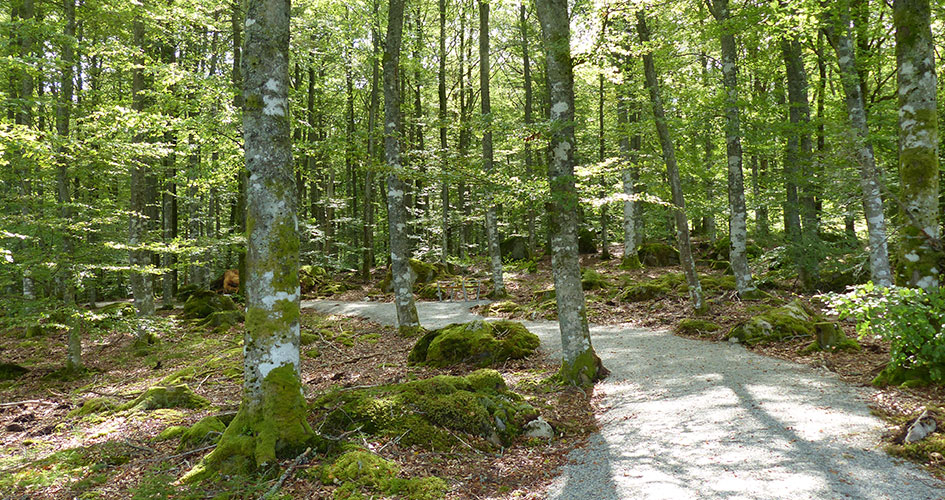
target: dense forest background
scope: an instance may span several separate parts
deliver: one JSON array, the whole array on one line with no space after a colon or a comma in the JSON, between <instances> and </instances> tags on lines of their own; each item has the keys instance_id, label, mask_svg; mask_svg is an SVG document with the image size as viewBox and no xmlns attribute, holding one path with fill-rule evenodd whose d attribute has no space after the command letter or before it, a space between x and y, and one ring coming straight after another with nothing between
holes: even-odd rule
<instances>
[{"instance_id":1,"label":"dense forest background","mask_svg":"<svg viewBox=\"0 0 945 500\"><path fill-rule=\"evenodd\" d=\"M901 169L900 102L893 6L885 2L854 0L821 5L813 1L729 3L720 1L646 4L577 1L571 12L575 96L576 172L582 240L609 255L612 243L676 242L671 191L640 56L651 56L675 153L691 232L705 240L727 242L732 200L731 108L736 110L748 238L799 277L798 290L836 290L871 278L870 250L885 241L900 285L917 284L922 277L901 270L909 225L922 226L910 210L933 222L920 230L919 246L939 250L939 200L937 170ZM218 1L125 3L99 0L53 2L14 0L0 12L0 104L0 228L0 288L10 311L20 307L18 298L47 300L52 308L126 297L138 279L158 296L173 297L182 284L205 286L241 261L244 226L240 53L244 17L239 4ZM549 246L547 140L553 132L540 27L531 3L495 2L483 34L478 3L439 1L407 4L398 85L402 96L405 199L411 255L429 261L467 262L487 255L487 212L495 210L500 240L520 235L531 251ZM388 6L381 2L297 1L292 7L290 112L304 264L361 275L388 261L387 168L383 156L381 65ZM941 74L945 39L945 9L933 1L931 16L933 68ZM489 37L491 110L481 107L480 39ZM866 131L861 132L847 101L851 89L861 93ZM488 131L494 146L489 168L484 168L482 140ZM885 234L875 233L867 220L885 218ZM864 147L870 145L876 169L865 164ZM634 17L644 11L647 40ZM945 83L938 81L933 91L942 102ZM625 218L636 219L629 233Z\"/></svg>"}]
</instances>

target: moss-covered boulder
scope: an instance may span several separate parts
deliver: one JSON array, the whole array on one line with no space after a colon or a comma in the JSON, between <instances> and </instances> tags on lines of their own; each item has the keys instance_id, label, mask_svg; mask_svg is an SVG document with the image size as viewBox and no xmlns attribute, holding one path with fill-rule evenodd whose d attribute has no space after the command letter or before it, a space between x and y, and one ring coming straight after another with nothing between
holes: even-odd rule
<instances>
[{"instance_id":1,"label":"moss-covered boulder","mask_svg":"<svg viewBox=\"0 0 945 500\"><path fill-rule=\"evenodd\" d=\"M205 292L210 291L196 284L188 284L178 288L178 292L175 296L178 302L186 303L192 294L199 292Z\"/></svg>"},{"instance_id":2,"label":"moss-covered boulder","mask_svg":"<svg viewBox=\"0 0 945 500\"><path fill-rule=\"evenodd\" d=\"M515 235L503 240L500 244L500 250L502 258L506 260L513 260L524 261L531 260L533 256L532 252L528 245L528 241L526 237L519 235Z\"/></svg>"},{"instance_id":3,"label":"moss-covered boulder","mask_svg":"<svg viewBox=\"0 0 945 500\"><path fill-rule=\"evenodd\" d=\"M193 292L186 301L183 307L184 317L191 319L201 319L206 318L214 313L222 311L233 311L237 310L237 306L229 296L221 295L211 291L202 290Z\"/></svg>"},{"instance_id":4,"label":"moss-covered boulder","mask_svg":"<svg viewBox=\"0 0 945 500\"><path fill-rule=\"evenodd\" d=\"M713 322L705 320L692 318L688 318L679 322L675 329L677 333L688 335L704 335L713 333L719 330L721 327L717 324Z\"/></svg>"},{"instance_id":5,"label":"moss-covered boulder","mask_svg":"<svg viewBox=\"0 0 945 500\"><path fill-rule=\"evenodd\" d=\"M578 235L578 246L579 254L593 254L597 253L597 235L589 229L585 228L580 228Z\"/></svg>"},{"instance_id":6,"label":"moss-covered boulder","mask_svg":"<svg viewBox=\"0 0 945 500\"><path fill-rule=\"evenodd\" d=\"M217 311L212 313L203 319L200 323L202 325L217 328L228 328L239 324L244 321L244 316L242 312L238 310L225 310L223 311Z\"/></svg>"},{"instance_id":7,"label":"moss-covered boulder","mask_svg":"<svg viewBox=\"0 0 945 500\"><path fill-rule=\"evenodd\" d=\"M582 273L581 281L582 289L586 291L600 289L609 287L606 279L603 275L592 269L585 269Z\"/></svg>"},{"instance_id":8,"label":"moss-covered boulder","mask_svg":"<svg viewBox=\"0 0 945 500\"><path fill-rule=\"evenodd\" d=\"M679 264L679 254L678 250L668 244L658 241L644 242L639 249L638 254L639 261L645 266L650 267L664 267Z\"/></svg>"},{"instance_id":9,"label":"moss-covered boulder","mask_svg":"<svg viewBox=\"0 0 945 500\"><path fill-rule=\"evenodd\" d=\"M527 330L521 323L509 321L486 322L479 320L464 324L454 324L427 333L417 342L408 357L408 361L413 364L423 364L436 367L443 367L455 364L466 363L481 367L488 366L511 359L520 359L532 354L538 346L540 342L537 336Z\"/></svg>"},{"instance_id":10,"label":"moss-covered boulder","mask_svg":"<svg viewBox=\"0 0 945 500\"><path fill-rule=\"evenodd\" d=\"M770 309L738 324L729 331L725 338L751 345L762 343L773 342L795 337L813 337L818 330L818 324L825 323L825 320L798 300L793 301L780 307Z\"/></svg>"},{"instance_id":11,"label":"moss-covered boulder","mask_svg":"<svg viewBox=\"0 0 945 500\"><path fill-rule=\"evenodd\" d=\"M523 307L511 300L502 301L494 302L488 305L487 310L490 315L505 314L514 314L522 311Z\"/></svg>"},{"instance_id":12,"label":"moss-covered boulder","mask_svg":"<svg viewBox=\"0 0 945 500\"><path fill-rule=\"evenodd\" d=\"M428 263L415 259L410 259L409 262L411 277L415 292L421 285L432 283L439 279L449 275L448 269L440 263L434 264ZM379 288L385 292L391 292L392 272L388 269L384 278L379 284Z\"/></svg>"},{"instance_id":13,"label":"moss-covered boulder","mask_svg":"<svg viewBox=\"0 0 945 500\"><path fill-rule=\"evenodd\" d=\"M858 350L861 348L858 342L854 339L848 338L838 324L828 321L821 321L814 324L814 341L802 352L807 353L823 351Z\"/></svg>"},{"instance_id":14,"label":"moss-covered boulder","mask_svg":"<svg viewBox=\"0 0 945 500\"><path fill-rule=\"evenodd\" d=\"M930 366L914 367L907 368L897 365L890 364L880 372L878 376L873 379L871 383L877 387L896 386L911 388L928 386L932 384L932 378ZM939 368L945 371L945 365Z\"/></svg>"},{"instance_id":15,"label":"moss-covered boulder","mask_svg":"<svg viewBox=\"0 0 945 500\"><path fill-rule=\"evenodd\" d=\"M13 363L2 362L0 365L0 381L14 380L26 374L29 370L17 364Z\"/></svg>"},{"instance_id":16,"label":"moss-covered boulder","mask_svg":"<svg viewBox=\"0 0 945 500\"><path fill-rule=\"evenodd\" d=\"M319 398L313 405L317 412L324 411L322 433L337 435L357 428L368 434L395 437L403 436L400 441L406 445L416 445L436 450L447 450L460 443L454 434L459 432L481 437L495 444L508 443L511 438L520 434L524 425L537 416L537 412L518 395L510 391L499 373L494 370L482 369L463 377L441 375L428 379L353 390L338 390Z\"/></svg>"},{"instance_id":17,"label":"moss-covered boulder","mask_svg":"<svg viewBox=\"0 0 945 500\"><path fill-rule=\"evenodd\" d=\"M658 277L637 281L625 281L623 287L622 291L617 294L617 299L624 302L638 302L660 298L676 294L684 293L689 289L686 285L685 276L681 273L666 273Z\"/></svg>"},{"instance_id":18,"label":"moss-covered boulder","mask_svg":"<svg viewBox=\"0 0 945 500\"><path fill-rule=\"evenodd\" d=\"M121 410L137 410L146 411L163 408L186 408L195 409L209 406L209 402L204 398L195 394L185 383L180 385L160 386L150 388L133 400L117 408Z\"/></svg>"},{"instance_id":19,"label":"moss-covered boulder","mask_svg":"<svg viewBox=\"0 0 945 500\"><path fill-rule=\"evenodd\" d=\"M94 397L84 401L82 405L71 410L67 415L67 417L82 417L96 414L107 413L113 410L118 406L111 399L104 397Z\"/></svg>"},{"instance_id":20,"label":"moss-covered boulder","mask_svg":"<svg viewBox=\"0 0 945 500\"><path fill-rule=\"evenodd\" d=\"M211 415L200 420L185 430L180 435L180 441L178 446L178 450L193 449L206 444L218 441L226 427L222 420L217 415Z\"/></svg>"},{"instance_id":21,"label":"moss-covered boulder","mask_svg":"<svg viewBox=\"0 0 945 500\"><path fill-rule=\"evenodd\" d=\"M362 492L373 498L375 492L384 495L392 495L413 500L436 500L445 496L448 486L445 481L437 477L409 478L400 478L398 464L366 450L352 450L341 455L331 464L321 468L320 478L324 485L339 485L333 496L335 498L364 498Z\"/></svg>"}]
</instances>

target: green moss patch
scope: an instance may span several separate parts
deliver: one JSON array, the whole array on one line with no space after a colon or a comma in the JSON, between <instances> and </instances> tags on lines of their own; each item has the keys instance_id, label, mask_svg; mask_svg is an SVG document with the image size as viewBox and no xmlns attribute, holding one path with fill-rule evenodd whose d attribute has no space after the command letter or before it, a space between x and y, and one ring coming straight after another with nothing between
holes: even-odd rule
<instances>
[{"instance_id":1,"label":"green moss patch","mask_svg":"<svg viewBox=\"0 0 945 500\"><path fill-rule=\"evenodd\" d=\"M518 395L508 390L502 377L493 370L484 369L474 372L465 377L441 376L415 381L347 391L340 390L327 394L315 402L316 413L325 412L322 433L340 434L357 429L367 434L401 438L404 445L416 445L437 450L447 450L459 443L453 432L460 432L484 438L496 444L506 443L513 437L521 433L522 426L536 416L537 412Z\"/></svg>"},{"instance_id":2,"label":"green moss patch","mask_svg":"<svg viewBox=\"0 0 945 500\"><path fill-rule=\"evenodd\" d=\"M55 485L59 486L68 485L70 497L81 497L83 492L103 483L100 472L128 463L138 451L123 443L114 440L84 447L65 449L24 465L10 472L0 475L0 490L6 493L19 492L34 492L36 496L24 495L33 498L45 498L41 491Z\"/></svg>"},{"instance_id":3,"label":"green moss patch","mask_svg":"<svg viewBox=\"0 0 945 500\"><path fill-rule=\"evenodd\" d=\"M677 333L689 335L703 335L712 333L718 331L721 327L715 323L706 320L689 318L683 320L677 325L675 330Z\"/></svg>"},{"instance_id":4,"label":"green moss patch","mask_svg":"<svg viewBox=\"0 0 945 500\"><path fill-rule=\"evenodd\" d=\"M453 324L438 330L428 332L417 342L408 357L408 361L413 364L423 364L436 367L443 367L455 364L466 363L483 367L503 362L510 359L520 359L533 353L540 343L538 337L527 330L521 323L509 321L486 322L482 321L475 321L464 324Z\"/></svg>"},{"instance_id":5,"label":"green moss patch","mask_svg":"<svg viewBox=\"0 0 945 500\"><path fill-rule=\"evenodd\" d=\"M398 477L400 467L395 463L365 450L354 450L341 455L331 464L322 468L320 476L322 483L340 485L332 497L337 498L362 498L362 491L372 497L371 493L377 493L396 496L413 500L435 500L444 497L449 486L442 479L433 477L403 479Z\"/></svg>"},{"instance_id":6,"label":"green moss patch","mask_svg":"<svg viewBox=\"0 0 945 500\"><path fill-rule=\"evenodd\" d=\"M195 409L209 406L209 402L204 398L195 394L186 384L165 386L158 386L150 388L133 400L117 409L122 410L135 410L146 411L164 408L186 408Z\"/></svg>"},{"instance_id":7,"label":"green moss patch","mask_svg":"<svg viewBox=\"0 0 945 500\"><path fill-rule=\"evenodd\" d=\"M224 311L236 311L237 307L231 298L211 291L199 290L190 294L183 307L184 317L191 319L201 319L206 318L217 312Z\"/></svg>"},{"instance_id":8,"label":"green moss patch","mask_svg":"<svg viewBox=\"0 0 945 500\"><path fill-rule=\"evenodd\" d=\"M608 283L605 277L593 269L585 269L582 273L581 284L583 290L596 290L608 287Z\"/></svg>"},{"instance_id":9,"label":"green moss patch","mask_svg":"<svg viewBox=\"0 0 945 500\"><path fill-rule=\"evenodd\" d=\"M824 324L818 328L818 324L825 323L825 320L798 300L794 300L784 306L773 308L740 323L731 329L725 337L727 339L735 339L740 342L750 345L778 341L790 338L805 337L813 337L817 332L819 328L827 328Z\"/></svg>"},{"instance_id":10,"label":"green moss patch","mask_svg":"<svg viewBox=\"0 0 945 500\"><path fill-rule=\"evenodd\" d=\"M80 406L70 411L67 415L67 417L81 417L109 412L115 409L118 406L111 400L104 397L89 398Z\"/></svg>"},{"instance_id":11,"label":"green moss patch","mask_svg":"<svg viewBox=\"0 0 945 500\"><path fill-rule=\"evenodd\" d=\"M18 379L29 371L28 369L13 363L0 363L0 381L5 381Z\"/></svg>"},{"instance_id":12,"label":"green moss patch","mask_svg":"<svg viewBox=\"0 0 945 500\"><path fill-rule=\"evenodd\" d=\"M644 266L651 267L664 267L679 264L679 254L678 250L668 244L661 242L645 242L640 248L637 253L638 259Z\"/></svg>"},{"instance_id":13,"label":"green moss patch","mask_svg":"<svg viewBox=\"0 0 945 500\"><path fill-rule=\"evenodd\" d=\"M494 302L487 307L487 311L490 315L503 314L515 314L521 312L524 308L515 302L510 300Z\"/></svg>"},{"instance_id":14,"label":"green moss patch","mask_svg":"<svg viewBox=\"0 0 945 500\"><path fill-rule=\"evenodd\" d=\"M218 441L226 427L219 417L212 415L200 420L190 427L185 429L180 435L180 442L177 450L193 449L206 444Z\"/></svg>"}]
</instances>

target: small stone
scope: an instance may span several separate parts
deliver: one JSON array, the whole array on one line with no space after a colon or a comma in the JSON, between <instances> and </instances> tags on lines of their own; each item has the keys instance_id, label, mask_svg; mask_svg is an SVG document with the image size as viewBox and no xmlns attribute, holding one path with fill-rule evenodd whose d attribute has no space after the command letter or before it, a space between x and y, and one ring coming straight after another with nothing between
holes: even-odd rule
<instances>
[{"instance_id":1,"label":"small stone","mask_svg":"<svg viewBox=\"0 0 945 500\"><path fill-rule=\"evenodd\" d=\"M552 439L554 436L554 431L550 424L540 416L527 424L526 423L524 437L546 439Z\"/></svg>"},{"instance_id":2,"label":"small stone","mask_svg":"<svg viewBox=\"0 0 945 500\"><path fill-rule=\"evenodd\" d=\"M935 431L937 425L935 420L926 409L920 415L909 427L906 435L903 440L904 443L912 443L920 441L925 438L930 434Z\"/></svg>"}]
</instances>

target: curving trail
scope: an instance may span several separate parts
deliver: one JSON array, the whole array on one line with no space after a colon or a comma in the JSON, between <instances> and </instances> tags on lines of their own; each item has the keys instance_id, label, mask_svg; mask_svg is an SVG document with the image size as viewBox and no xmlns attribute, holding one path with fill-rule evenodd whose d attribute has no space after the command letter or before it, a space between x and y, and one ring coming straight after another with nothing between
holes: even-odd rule
<instances>
[{"instance_id":1,"label":"curving trail","mask_svg":"<svg viewBox=\"0 0 945 500\"><path fill-rule=\"evenodd\" d=\"M571 453L571 463L562 469L545 494L552 499L753 499L852 499L945 500L945 485L911 464L888 457L878 445L883 424L869 412L864 400L868 390L849 386L827 372L750 353L738 344L704 342L677 337L666 332L620 326L591 328L596 351L612 374L595 388L603 397L600 433L593 435L587 445ZM383 324L396 324L392 303L303 301L302 307L334 314L357 315ZM474 303L416 303L422 324L429 329L479 318L468 310ZM544 351L556 357L561 345L556 322L525 322L526 326L541 338Z\"/></svg>"}]
</instances>

